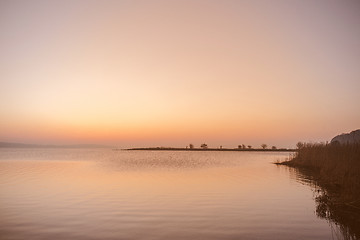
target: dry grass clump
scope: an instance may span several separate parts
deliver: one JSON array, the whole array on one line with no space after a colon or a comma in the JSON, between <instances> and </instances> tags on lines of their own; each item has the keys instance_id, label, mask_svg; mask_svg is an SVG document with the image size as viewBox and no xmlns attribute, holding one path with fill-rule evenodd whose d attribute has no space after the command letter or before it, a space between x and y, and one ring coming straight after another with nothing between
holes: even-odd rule
<instances>
[{"instance_id":1,"label":"dry grass clump","mask_svg":"<svg viewBox=\"0 0 360 240\"><path fill-rule=\"evenodd\" d=\"M344 201L350 202L355 205L360 206L360 144L349 144L345 145L335 144L320 144L298 143L298 150L293 159L283 164L291 166L310 168L316 170L318 179L324 184L330 187L336 187L339 194Z\"/></svg>"},{"instance_id":2,"label":"dry grass clump","mask_svg":"<svg viewBox=\"0 0 360 240\"><path fill-rule=\"evenodd\" d=\"M316 212L319 217L324 218L334 223L339 226L344 239L360 239L360 144L343 145L337 144L319 144L299 143L297 152L290 160L276 164L294 167L301 173L312 178L316 185L321 189L316 198L317 207Z\"/></svg>"}]
</instances>

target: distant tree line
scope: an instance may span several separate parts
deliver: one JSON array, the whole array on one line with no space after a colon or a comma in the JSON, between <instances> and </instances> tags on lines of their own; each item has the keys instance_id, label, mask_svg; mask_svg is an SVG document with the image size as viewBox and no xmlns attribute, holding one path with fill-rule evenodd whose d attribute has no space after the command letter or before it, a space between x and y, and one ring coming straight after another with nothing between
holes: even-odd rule
<instances>
[{"instance_id":1,"label":"distant tree line","mask_svg":"<svg viewBox=\"0 0 360 240\"><path fill-rule=\"evenodd\" d=\"M254 146L250 145L241 144L237 146L237 149L253 149L253 147ZM208 145L206 143L202 143L200 146L201 149L208 149ZM268 145L266 144L261 144L261 148L265 150L266 149L268 149ZM194 147L195 149L194 144L190 143L192 144L188 144L190 145L185 148L194 149ZM272 146L271 148L272 150L276 150L277 148L276 146ZM221 145L218 147L221 149L223 149L223 146Z\"/></svg>"}]
</instances>

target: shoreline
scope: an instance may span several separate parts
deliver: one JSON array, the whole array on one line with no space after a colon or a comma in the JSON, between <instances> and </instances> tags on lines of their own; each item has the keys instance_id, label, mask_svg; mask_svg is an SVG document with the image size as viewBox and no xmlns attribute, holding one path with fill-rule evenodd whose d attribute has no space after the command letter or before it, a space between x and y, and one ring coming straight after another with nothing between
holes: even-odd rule
<instances>
[{"instance_id":1,"label":"shoreline","mask_svg":"<svg viewBox=\"0 0 360 240\"><path fill-rule=\"evenodd\" d=\"M170 148L172 147L166 148L159 147L155 147L153 148L139 148L119 149L112 149L115 151L123 150L130 151L225 151L244 152L294 152L298 150L294 149L235 149L221 148L223 149L217 148L209 148L205 149L197 148L189 149L191 148Z\"/></svg>"},{"instance_id":2,"label":"shoreline","mask_svg":"<svg viewBox=\"0 0 360 240\"><path fill-rule=\"evenodd\" d=\"M360 239L360 194L359 190L360 184L360 164L359 160L360 152L360 144L347 145L329 144L305 144L299 148L294 157L287 161L273 163L279 166L286 166L297 170L301 174L312 180L312 183L317 189L315 200L316 202L316 214L320 217L340 225L345 236L350 236L349 239Z\"/></svg>"}]
</instances>

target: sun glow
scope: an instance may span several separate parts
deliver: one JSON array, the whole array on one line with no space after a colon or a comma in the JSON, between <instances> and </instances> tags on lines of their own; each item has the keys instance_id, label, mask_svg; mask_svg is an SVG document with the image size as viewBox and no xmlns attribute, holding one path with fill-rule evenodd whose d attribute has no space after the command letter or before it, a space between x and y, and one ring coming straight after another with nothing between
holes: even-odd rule
<instances>
[{"instance_id":1,"label":"sun glow","mask_svg":"<svg viewBox=\"0 0 360 240\"><path fill-rule=\"evenodd\" d=\"M289 147L301 140L325 140L339 132L356 129L360 120L360 114L354 103L359 101L359 67L355 64L360 61L359 43L360 33L359 28L360 18L352 4L331 3L326 6L316 3L272 3L204 1L189 2L177 1L128 2L122 1L111 2L83 1L67 4L42 1L30 2L24 1L20 4L2 3L0 32L2 56L0 60L1 81L0 86L0 138L7 141L52 142L102 142L130 146L159 144L184 146L192 141L233 146L246 142L259 145L264 141Z\"/></svg>"}]
</instances>

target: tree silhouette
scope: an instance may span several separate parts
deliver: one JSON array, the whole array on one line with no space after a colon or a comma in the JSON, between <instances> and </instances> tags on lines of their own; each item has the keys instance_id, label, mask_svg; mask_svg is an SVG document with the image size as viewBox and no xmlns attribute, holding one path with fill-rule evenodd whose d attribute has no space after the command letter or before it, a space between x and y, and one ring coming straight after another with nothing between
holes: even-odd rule
<instances>
[{"instance_id":1,"label":"tree silhouette","mask_svg":"<svg viewBox=\"0 0 360 240\"><path fill-rule=\"evenodd\" d=\"M272 146L272 150L276 150L278 148L276 146Z\"/></svg>"},{"instance_id":2,"label":"tree silhouette","mask_svg":"<svg viewBox=\"0 0 360 240\"><path fill-rule=\"evenodd\" d=\"M266 149L267 148L267 144L263 144L260 146L264 149Z\"/></svg>"},{"instance_id":3,"label":"tree silhouette","mask_svg":"<svg viewBox=\"0 0 360 240\"><path fill-rule=\"evenodd\" d=\"M298 149L300 149L304 147L304 143L300 142L299 141L296 145Z\"/></svg>"},{"instance_id":4,"label":"tree silhouette","mask_svg":"<svg viewBox=\"0 0 360 240\"><path fill-rule=\"evenodd\" d=\"M194 148L194 145L193 144L189 144L189 148L192 149Z\"/></svg>"},{"instance_id":5,"label":"tree silhouette","mask_svg":"<svg viewBox=\"0 0 360 240\"><path fill-rule=\"evenodd\" d=\"M207 149L208 147L208 145L204 143L202 144L201 145L202 150L203 149Z\"/></svg>"},{"instance_id":6,"label":"tree silhouette","mask_svg":"<svg viewBox=\"0 0 360 240\"><path fill-rule=\"evenodd\" d=\"M248 149L251 149L253 147L250 145L248 145Z\"/></svg>"}]
</instances>

